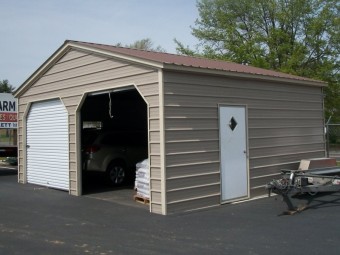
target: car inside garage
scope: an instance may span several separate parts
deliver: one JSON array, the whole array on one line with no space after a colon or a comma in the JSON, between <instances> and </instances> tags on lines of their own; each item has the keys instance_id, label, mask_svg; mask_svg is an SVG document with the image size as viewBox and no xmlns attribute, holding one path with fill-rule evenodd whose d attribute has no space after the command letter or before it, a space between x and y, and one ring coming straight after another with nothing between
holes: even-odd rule
<instances>
[{"instance_id":1,"label":"car inside garage","mask_svg":"<svg viewBox=\"0 0 340 255\"><path fill-rule=\"evenodd\" d=\"M115 198L120 199L127 197L133 201L133 193L135 184L136 168L136 164L144 159L148 158L148 139L147 104L136 89L132 86L127 88L89 93L84 100L81 110L81 137L82 159L82 194L89 195L104 193L107 199Z\"/></svg>"}]
</instances>

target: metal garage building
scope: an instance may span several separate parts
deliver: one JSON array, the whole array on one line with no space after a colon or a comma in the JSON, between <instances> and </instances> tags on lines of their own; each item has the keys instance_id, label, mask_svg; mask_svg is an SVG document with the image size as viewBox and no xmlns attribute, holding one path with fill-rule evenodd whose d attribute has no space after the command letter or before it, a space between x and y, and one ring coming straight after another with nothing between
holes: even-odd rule
<instances>
[{"instance_id":1,"label":"metal garage building","mask_svg":"<svg viewBox=\"0 0 340 255\"><path fill-rule=\"evenodd\" d=\"M19 152L19 182L37 184L65 190L74 195L81 195L81 108L86 97L94 93L130 89L137 90L147 105L147 122L148 150L150 162L150 212L165 214L210 207L233 201L248 199L265 194L264 185L277 176L282 168L295 168L302 158L325 157L323 102L323 91L324 83L305 78L228 62L151 52L76 41L66 41L15 93L19 103L18 130Z\"/></svg>"}]
</instances>

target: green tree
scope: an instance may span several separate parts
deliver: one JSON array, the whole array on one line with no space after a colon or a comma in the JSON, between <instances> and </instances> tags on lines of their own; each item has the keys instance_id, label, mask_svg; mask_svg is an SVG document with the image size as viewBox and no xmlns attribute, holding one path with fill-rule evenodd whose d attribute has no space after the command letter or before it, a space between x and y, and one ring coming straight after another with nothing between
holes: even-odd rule
<instances>
[{"instance_id":1,"label":"green tree","mask_svg":"<svg viewBox=\"0 0 340 255\"><path fill-rule=\"evenodd\" d=\"M322 80L330 84L326 91L326 115L335 114L340 121L339 105L340 101L339 86L340 18L339 12L340 4L339 0L251 0L200 0L197 4L200 18L196 20L195 25L192 29L192 34L200 41L195 51L175 40L178 52L187 55L198 55L210 58L228 60L236 62Z\"/></svg>"},{"instance_id":2,"label":"green tree","mask_svg":"<svg viewBox=\"0 0 340 255\"><path fill-rule=\"evenodd\" d=\"M13 92L15 88L11 85L9 84L8 80L4 79L6 80L2 80L2 82L0 79L0 93L11 93Z\"/></svg>"},{"instance_id":3,"label":"green tree","mask_svg":"<svg viewBox=\"0 0 340 255\"><path fill-rule=\"evenodd\" d=\"M138 49L151 51L162 52L167 52L160 46L154 47L153 44L152 40L150 38L146 38L144 39L138 40L131 44L128 44L123 47ZM114 46L122 47L124 46L122 44L123 43L118 43Z\"/></svg>"}]
</instances>

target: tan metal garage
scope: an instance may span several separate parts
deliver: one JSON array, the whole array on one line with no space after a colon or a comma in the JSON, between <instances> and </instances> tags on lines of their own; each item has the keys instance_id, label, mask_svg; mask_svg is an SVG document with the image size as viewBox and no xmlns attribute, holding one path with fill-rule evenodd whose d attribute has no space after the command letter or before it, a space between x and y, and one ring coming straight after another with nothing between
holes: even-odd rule
<instances>
[{"instance_id":1,"label":"tan metal garage","mask_svg":"<svg viewBox=\"0 0 340 255\"><path fill-rule=\"evenodd\" d=\"M15 91L19 104L18 130L19 146L19 183L30 182L49 186L52 169L48 157L39 159L39 164L45 166L39 172L35 166L36 160L30 156L30 136L32 129L30 115L35 109L35 105L61 102L67 113L67 120L63 122L68 131L66 148L68 165L66 175L61 174L63 180L68 182L67 190L73 195L81 195L81 126L80 113L86 96L94 93L135 88L147 104L148 148L150 163L150 211L154 213L165 214L210 207L233 201L243 200L265 194L264 186L268 181L276 177L282 168L295 168L302 158L325 157L325 147L323 123L323 91L324 83L305 78L228 62L189 57L163 53L158 53L76 41L66 41L22 86ZM34 182L29 178L35 174L42 177L42 182ZM61 154L53 151L56 162ZM43 127L44 117L39 122ZM57 144L51 139L52 146Z\"/></svg>"}]
</instances>

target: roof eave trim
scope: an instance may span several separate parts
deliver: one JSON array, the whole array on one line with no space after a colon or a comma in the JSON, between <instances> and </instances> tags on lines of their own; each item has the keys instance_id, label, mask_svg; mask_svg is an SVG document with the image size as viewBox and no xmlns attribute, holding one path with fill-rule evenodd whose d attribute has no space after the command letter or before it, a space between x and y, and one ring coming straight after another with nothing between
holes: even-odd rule
<instances>
[{"instance_id":1,"label":"roof eave trim","mask_svg":"<svg viewBox=\"0 0 340 255\"><path fill-rule=\"evenodd\" d=\"M272 76L257 74L238 72L234 71L230 71L215 69L202 68L198 67L186 66L174 64L166 63L168 64L164 64L164 70L180 71L189 72L197 72L206 74L227 76L235 78L252 79L267 81L272 81L285 83L305 85L309 86L326 87L327 83L320 81L301 80L297 79L280 77Z\"/></svg>"},{"instance_id":2,"label":"roof eave trim","mask_svg":"<svg viewBox=\"0 0 340 255\"><path fill-rule=\"evenodd\" d=\"M77 49L82 50L88 51L99 54L112 57L119 60L119 59L122 60L139 64L154 68L159 69L163 68L163 64L164 63L155 61L147 60L142 58L130 56L123 53L111 52L113 51L106 50L84 45L80 45L79 43L70 41L68 44L70 46Z\"/></svg>"}]
</instances>

